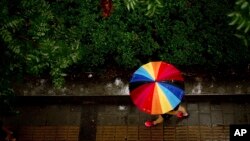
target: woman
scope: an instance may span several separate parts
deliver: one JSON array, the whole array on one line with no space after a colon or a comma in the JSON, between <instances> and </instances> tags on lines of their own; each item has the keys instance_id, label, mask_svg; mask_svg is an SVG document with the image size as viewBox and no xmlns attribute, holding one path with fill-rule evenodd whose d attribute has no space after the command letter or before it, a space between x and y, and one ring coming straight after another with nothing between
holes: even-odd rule
<instances>
[{"instance_id":1,"label":"woman","mask_svg":"<svg viewBox=\"0 0 250 141\"><path fill-rule=\"evenodd\" d=\"M174 110L173 110L169 112L164 114L158 115L158 118L156 120L152 121L147 121L145 122L145 126L148 127L156 126L158 124L162 123L163 121L168 119L174 115L178 117L179 118L185 118L189 116L189 115L185 107L181 105L179 105L175 107Z\"/></svg>"}]
</instances>

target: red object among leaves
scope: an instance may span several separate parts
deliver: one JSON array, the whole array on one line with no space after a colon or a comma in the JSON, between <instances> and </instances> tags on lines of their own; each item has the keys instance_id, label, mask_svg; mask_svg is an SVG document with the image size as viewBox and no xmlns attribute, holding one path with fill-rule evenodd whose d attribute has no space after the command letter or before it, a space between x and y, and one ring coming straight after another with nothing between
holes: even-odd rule
<instances>
[{"instance_id":1,"label":"red object among leaves","mask_svg":"<svg viewBox=\"0 0 250 141\"><path fill-rule=\"evenodd\" d=\"M102 14L103 17L109 17L111 15L112 5L112 0L101 0Z\"/></svg>"}]
</instances>

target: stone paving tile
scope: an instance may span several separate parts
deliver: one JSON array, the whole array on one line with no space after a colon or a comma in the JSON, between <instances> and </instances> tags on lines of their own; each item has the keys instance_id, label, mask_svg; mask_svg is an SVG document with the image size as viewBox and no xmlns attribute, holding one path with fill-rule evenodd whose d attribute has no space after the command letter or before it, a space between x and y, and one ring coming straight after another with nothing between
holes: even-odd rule
<instances>
[{"instance_id":1,"label":"stone paving tile","mask_svg":"<svg viewBox=\"0 0 250 141\"><path fill-rule=\"evenodd\" d=\"M34 109L30 108L32 107L26 107L26 106L21 109L20 108L20 113L17 117L13 117L13 119L17 124L18 126L19 124L26 125L44 125L46 122L48 118L47 113L48 108L44 107L35 106L33 107ZM25 119L27 120L24 120Z\"/></svg>"},{"instance_id":2,"label":"stone paving tile","mask_svg":"<svg viewBox=\"0 0 250 141\"><path fill-rule=\"evenodd\" d=\"M97 120L97 124L100 125L124 125L126 124L125 119L123 116L106 115L101 115L101 116L100 118L100 114Z\"/></svg>"},{"instance_id":3,"label":"stone paving tile","mask_svg":"<svg viewBox=\"0 0 250 141\"><path fill-rule=\"evenodd\" d=\"M200 118L199 116L200 120L200 125L211 125L211 115L207 113L203 113L199 114Z\"/></svg>"},{"instance_id":4,"label":"stone paving tile","mask_svg":"<svg viewBox=\"0 0 250 141\"><path fill-rule=\"evenodd\" d=\"M177 126L181 126L188 125L188 119L190 118L184 118L180 119L174 116L171 117L171 118L166 121L166 125Z\"/></svg>"},{"instance_id":5,"label":"stone paving tile","mask_svg":"<svg viewBox=\"0 0 250 141\"><path fill-rule=\"evenodd\" d=\"M246 103L246 109L247 111L246 112L250 114L250 103Z\"/></svg>"},{"instance_id":6,"label":"stone paving tile","mask_svg":"<svg viewBox=\"0 0 250 141\"><path fill-rule=\"evenodd\" d=\"M79 125L80 123L80 121L81 111L77 110L73 110L71 109L72 107L68 105L58 105L60 106L52 105L48 105L46 106L33 106L31 107L27 106L19 107L18 109L20 112L20 114L15 116L9 117L8 118L8 122L13 124L16 125L61 125L62 123L65 125Z\"/></svg>"},{"instance_id":7,"label":"stone paving tile","mask_svg":"<svg viewBox=\"0 0 250 141\"><path fill-rule=\"evenodd\" d=\"M126 116L118 116L117 119L117 125L128 125L128 117Z\"/></svg>"},{"instance_id":8,"label":"stone paving tile","mask_svg":"<svg viewBox=\"0 0 250 141\"><path fill-rule=\"evenodd\" d=\"M89 107L89 105L81 105L77 106L63 105L59 106L51 105L46 106L22 107L20 110L21 114L15 117L5 117L5 120L13 123L25 125L30 124L46 124L50 125L61 124L71 124L78 125L83 123L83 113L86 114L90 112L90 115L85 115L88 119L88 123L94 121L98 125L120 125L124 126L129 125L139 126L144 126L144 122L151 119L152 120L157 117L142 112L133 105L100 105L92 107ZM180 120L173 116L172 118L164 123L164 126L172 125L176 126L193 126L197 125L199 126L203 125L208 126L216 124L223 124L227 125L232 124L246 123L250 123L250 103L232 102L208 102L197 102L183 103L185 104L190 115L188 119Z\"/></svg>"},{"instance_id":9,"label":"stone paving tile","mask_svg":"<svg viewBox=\"0 0 250 141\"><path fill-rule=\"evenodd\" d=\"M240 111L246 111L246 107L245 103L241 103L237 102L238 103L234 103L234 108L233 108L235 113L238 113Z\"/></svg>"},{"instance_id":10,"label":"stone paving tile","mask_svg":"<svg viewBox=\"0 0 250 141\"><path fill-rule=\"evenodd\" d=\"M235 105L234 103L224 102L222 104L222 109L224 113L234 113L234 109Z\"/></svg>"},{"instance_id":11,"label":"stone paving tile","mask_svg":"<svg viewBox=\"0 0 250 141\"><path fill-rule=\"evenodd\" d=\"M250 122L250 113L247 114L248 122L249 124Z\"/></svg>"},{"instance_id":12,"label":"stone paving tile","mask_svg":"<svg viewBox=\"0 0 250 141\"><path fill-rule=\"evenodd\" d=\"M198 110L198 103L187 103L186 106L187 104L186 108L187 106L187 111L194 110Z\"/></svg>"},{"instance_id":13,"label":"stone paving tile","mask_svg":"<svg viewBox=\"0 0 250 141\"><path fill-rule=\"evenodd\" d=\"M109 120L109 115L105 115L99 114L97 115L96 124L99 125L105 125L105 121L104 121L107 117Z\"/></svg>"},{"instance_id":14,"label":"stone paving tile","mask_svg":"<svg viewBox=\"0 0 250 141\"><path fill-rule=\"evenodd\" d=\"M139 114L140 111L134 106L129 106L128 108L129 114Z\"/></svg>"},{"instance_id":15,"label":"stone paving tile","mask_svg":"<svg viewBox=\"0 0 250 141\"><path fill-rule=\"evenodd\" d=\"M97 105L92 105L90 106L86 104L84 104L83 106L82 104L81 117L81 121L79 125L80 127L80 133L79 140L83 140L84 139L89 140L93 140L94 137L95 139L95 134L92 133L95 133L96 129L95 130L96 122L97 120L98 122L97 114L98 110Z\"/></svg>"},{"instance_id":16,"label":"stone paving tile","mask_svg":"<svg viewBox=\"0 0 250 141\"><path fill-rule=\"evenodd\" d=\"M223 124L223 122L222 111L212 111L211 114L211 120L213 125L216 124L214 125L219 124L219 125Z\"/></svg>"},{"instance_id":17,"label":"stone paving tile","mask_svg":"<svg viewBox=\"0 0 250 141\"><path fill-rule=\"evenodd\" d=\"M246 111L237 111L239 112L234 114L234 120L235 118L234 123L237 124L244 124L248 122L247 115Z\"/></svg>"},{"instance_id":18,"label":"stone paving tile","mask_svg":"<svg viewBox=\"0 0 250 141\"><path fill-rule=\"evenodd\" d=\"M189 111L189 115L188 122L189 125L199 125L199 115L198 111Z\"/></svg>"},{"instance_id":19,"label":"stone paving tile","mask_svg":"<svg viewBox=\"0 0 250 141\"><path fill-rule=\"evenodd\" d=\"M103 106L99 106L97 107L101 109L98 110L98 112L108 114L120 114L120 112L123 113L118 109L120 108L116 105L105 105Z\"/></svg>"},{"instance_id":20,"label":"stone paving tile","mask_svg":"<svg viewBox=\"0 0 250 141\"><path fill-rule=\"evenodd\" d=\"M176 120L176 124L180 126L187 125L188 125L188 118L184 119L177 120L179 119Z\"/></svg>"},{"instance_id":21,"label":"stone paving tile","mask_svg":"<svg viewBox=\"0 0 250 141\"><path fill-rule=\"evenodd\" d=\"M139 125L137 124L141 121L139 121L139 116L129 115L128 118L128 125Z\"/></svg>"},{"instance_id":22,"label":"stone paving tile","mask_svg":"<svg viewBox=\"0 0 250 141\"><path fill-rule=\"evenodd\" d=\"M148 114L140 112L139 115L139 122L143 122L142 123L144 126L144 122L148 120L153 120L157 117L156 116L152 116Z\"/></svg>"},{"instance_id":23,"label":"stone paving tile","mask_svg":"<svg viewBox=\"0 0 250 141\"><path fill-rule=\"evenodd\" d=\"M224 113L223 115L224 123L225 125L229 125L234 123L234 114L230 113Z\"/></svg>"},{"instance_id":24,"label":"stone paving tile","mask_svg":"<svg viewBox=\"0 0 250 141\"><path fill-rule=\"evenodd\" d=\"M66 107L58 106L50 106L49 110L48 108L47 111L47 117L46 124L51 125L60 125L61 123L65 123L66 125L69 124L69 120L73 113L70 110L70 106L64 106ZM78 113L76 114L79 115ZM80 118L79 116L77 117ZM77 118L76 116L75 118ZM65 114L66 113L68 114Z\"/></svg>"},{"instance_id":25,"label":"stone paving tile","mask_svg":"<svg viewBox=\"0 0 250 141\"><path fill-rule=\"evenodd\" d=\"M165 121L164 124L166 126L176 126L177 124L177 119L175 117L171 117L170 119Z\"/></svg>"},{"instance_id":26,"label":"stone paving tile","mask_svg":"<svg viewBox=\"0 0 250 141\"><path fill-rule=\"evenodd\" d=\"M211 102L210 105L211 107L211 111L222 110L221 102Z\"/></svg>"},{"instance_id":27,"label":"stone paving tile","mask_svg":"<svg viewBox=\"0 0 250 141\"><path fill-rule=\"evenodd\" d=\"M210 113L210 103L208 102L200 102L199 105L199 112L202 113Z\"/></svg>"}]
</instances>

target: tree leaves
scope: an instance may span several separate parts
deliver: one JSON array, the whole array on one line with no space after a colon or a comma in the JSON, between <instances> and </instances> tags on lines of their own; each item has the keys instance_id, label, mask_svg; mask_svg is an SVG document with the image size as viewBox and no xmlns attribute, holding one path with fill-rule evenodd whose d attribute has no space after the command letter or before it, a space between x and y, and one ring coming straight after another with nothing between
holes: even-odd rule
<instances>
[{"instance_id":1,"label":"tree leaves","mask_svg":"<svg viewBox=\"0 0 250 141\"><path fill-rule=\"evenodd\" d=\"M228 61L232 58L244 58L243 62L249 58L249 52L242 49L234 50L235 46L238 42L234 40L231 28L227 26L226 12L232 9L223 1L211 1L207 0L186 2L186 0L170 0L166 1L158 0L137 0L113 1L113 10L108 19L101 16L101 7L99 1L87 1L77 0L57 1L35 0L33 1L21 0L11 5L11 11L8 6L8 0L0 1L3 6L0 14L1 24L0 28L1 58L9 61L1 61L1 66L4 66L1 76L9 79L18 75L26 74L39 77L45 74L48 76L56 87L61 87L65 83L64 79L73 68L78 67L82 71L97 71L104 68L108 65L116 67L130 69L152 60L158 60L162 59L180 65L194 65L212 64L217 65ZM241 30L246 30L247 21L238 23L241 20L239 15L239 19L230 24L237 26ZM240 3L240 8L247 9L248 5ZM237 14L231 14L231 17L235 17ZM225 49L228 53L224 54ZM228 58L228 54L232 55Z\"/></svg>"},{"instance_id":2,"label":"tree leaves","mask_svg":"<svg viewBox=\"0 0 250 141\"><path fill-rule=\"evenodd\" d=\"M245 34L246 33L249 31L250 27L250 17L249 12L250 14L250 9L249 2L245 0L237 0L235 4L238 9L239 10L234 11L227 15L233 20L228 24L231 25L235 25L237 26L237 30L243 30Z\"/></svg>"},{"instance_id":3,"label":"tree leaves","mask_svg":"<svg viewBox=\"0 0 250 141\"><path fill-rule=\"evenodd\" d=\"M134 10L135 6L138 4L138 0L124 0L124 2L128 10L131 10L129 9Z\"/></svg>"},{"instance_id":4,"label":"tree leaves","mask_svg":"<svg viewBox=\"0 0 250 141\"><path fill-rule=\"evenodd\" d=\"M245 45L248 46L249 37L250 36L246 34L249 32L250 28L250 17L249 12L250 14L250 8L249 1L245 0L237 0L235 3L236 10L228 14L228 17L232 18L231 19L231 23L230 21L229 25L234 26L235 26L237 30L241 32L242 35L237 34L236 38L237 37L243 40ZM248 37L243 37L246 36Z\"/></svg>"},{"instance_id":5,"label":"tree leaves","mask_svg":"<svg viewBox=\"0 0 250 141\"><path fill-rule=\"evenodd\" d=\"M146 11L145 15L151 17L155 14L157 14L159 11L163 6L163 1L161 0L124 0L124 2L128 10L134 10L137 5L143 5L145 10L146 10Z\"/></svg>"}]
</instances>

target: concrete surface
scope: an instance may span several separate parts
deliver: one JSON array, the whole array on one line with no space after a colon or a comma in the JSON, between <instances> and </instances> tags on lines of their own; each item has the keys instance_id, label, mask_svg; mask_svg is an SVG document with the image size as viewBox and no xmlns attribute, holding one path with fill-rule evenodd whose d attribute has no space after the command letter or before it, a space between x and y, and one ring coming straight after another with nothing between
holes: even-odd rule
<instances>
[{"instance_id":1,"label":"concrete surface","mask_svg":"<svg viewBox=\"0 0 250 141\"><path fill-rule=\"evenodd\" d=\"M125 96L126 97L112 97L112 100L105 101L105 97L96 97L92 99L76 98L78 100L73 100L69 97L68 99L60 100L63 97L47 97L43 99L38 97L32 97L28 99L20 101L16 108L20 111L20 115L1 115L1 119L8 125L22 126L27 125L73 125L80 126L80 130L79 141L92 141L96 140L96 135L99 128L108 126L119 127L117 126L130 127L134 127L141 128L146 120L155 118L155 116L146 114L140 111L129 101L129 97ZM183 103L187 108L190 115L189 119L179 120L175 117L173 117L160 126L166 131L165 127L213 127L222 125L227 127L231 124L250 124L250 101L249 97L236 98L220 97L211 99L207 97L186 97ZM143 131L152 130L143 127Z\"/></svg>"},{"instance_id":2,"label":"concrete surface","mask_svg":"<svg viewBox=\"0 0 250 141\"><path fill-rule=\"evenodd\" d=\"M58 89L53 88L49 80L44 78L34 79L28 79L24 82L15 85L15 93L20 96L95 96L125 95L129 95L129 91L128 87L130 78L123 78L119 76L115 77L108 77L108 73L101 76L106 78L100 78L100 76L95 76L98 74L91 73L91 78L89 73L87 73L82 76L75 76L71 79L66 81L66 85L62 88ZM219 95L242 94L250 94L250 68L249 70L239 73L232 71L225 73L217 72L217 75L212 72L193 73L187 70L188 73L183 73L185 80L185 91L187 95ZM131 77L132 73L128 76Z\"/></svg>"}]
</instances>

